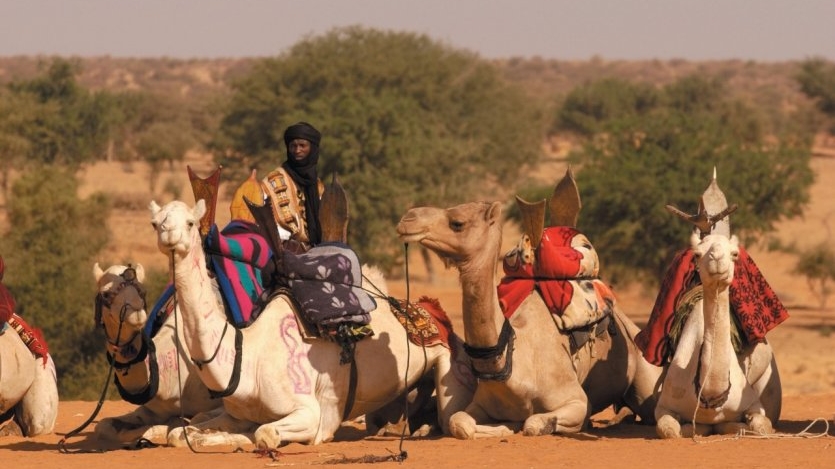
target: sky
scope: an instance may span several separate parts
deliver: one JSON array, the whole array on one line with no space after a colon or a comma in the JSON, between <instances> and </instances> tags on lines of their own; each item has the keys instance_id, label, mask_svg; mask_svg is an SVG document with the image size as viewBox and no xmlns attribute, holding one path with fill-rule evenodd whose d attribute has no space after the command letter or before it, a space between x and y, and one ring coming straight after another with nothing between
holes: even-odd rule
<instances>
[{"instance_id":1,"label":"sky","mask_svg":"<svg viewBox=\"0 0 835 469\"><path fill-rule=\"evenodd\" d=\"M516 57L567 60L585 60L596 57L608 60L682 59L695 61L737 59L771 62L807 59L813 57L835 60L835 0L0 0L0 57L23 55L200 58L272 57L287 51L294 44L308 37L321 35L335 28L358 25L381 30L421 33L453 48L472 51L487 59Z\"/></svg>"}]
</instances>

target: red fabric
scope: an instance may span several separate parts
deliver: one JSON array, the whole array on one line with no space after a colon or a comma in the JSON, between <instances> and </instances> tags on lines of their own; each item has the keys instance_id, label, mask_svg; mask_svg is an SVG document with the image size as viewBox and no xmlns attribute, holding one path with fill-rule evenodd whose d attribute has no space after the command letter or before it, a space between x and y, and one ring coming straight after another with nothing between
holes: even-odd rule
<instances>
[{"instance_id":1,"label":"red fabric","mask_svg":"<svg viewBox=\"0 0 835 469\"><path fill-rule=\"evenodd\" d=\"M44 366L47 364L48 347L40 329L31 326L18 315L14 314L11 319L10 323L20 335L21 339L35 356L41 358Z\"/></svg>"},{"instance_id":2,"label":"red fabric","mask_svg":"<svg viewBox=\"0 0 835 469\"><path fill-rule=\"evenodd\" d=\"M536 265L524 264L513 266L504 263L503 268L505 274L497 288L500 306L505 316L509 318L519 306L537 287L552 314L560 315L574 296L574 284L570 281L576 279L581 268L582 253L571 247L571 241L580 232L570 227L560 226L546 228L543 233L543 238L537 250Z\"/></svg>"},{"instance_id":3,"label":"red fabric","mask_svg":"<svg viewBox=\"0 0 835 469\"><path fill-rule=\"evenodd\" d=\"M16 306L15 301L11 293L6 286L0 283L0 324L7 322L11 318L14 313Z\"/></svg>"},{"instance_id":4,"label":"red fabric","mask_svg":"<svg viewBox=\"0 0 835 469\"><path fill-rule=\"evenodd\" d=\"M423 295L418 301L407 306L406 300L398 300L400 307L391 306L392 311L404 327L411 342L420 346L426 346L443 345L450 349L450 336L452 332L452 322L438 300Z\"/></svg>"},{"instance_id":5,"label":"red fabric","mask_svg":"<svg viewBox=\"0 0 835 469\"><path fill-rule=\"evenodd\" d=\"M735 265L734 279L729 289L729 298L731 310L736 316L743 330L741 331L749 343L757 343L765 338L766 333L787 319L789 314L754 262L744 249L740 246L738 259ZM700 283L699 275L694 266L692 248L678 253L672 262L665 275L647 325L635 338L636 345L642 350L645 358L653 364L661 365L671 357L674 351L670 349L667 336L673 321L675 308L683 294L694 286Z\"/></svg>"}]
</instances>

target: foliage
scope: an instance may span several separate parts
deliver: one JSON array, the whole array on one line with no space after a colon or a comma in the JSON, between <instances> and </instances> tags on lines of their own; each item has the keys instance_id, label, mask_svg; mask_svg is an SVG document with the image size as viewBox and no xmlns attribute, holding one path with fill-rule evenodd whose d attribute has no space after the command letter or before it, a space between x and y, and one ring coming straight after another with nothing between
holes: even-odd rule
<instances>
[{"instance_id":1,"label":"foliage","mask_svg":"<svg viewBox=\"0 0 835 469\"><path fill-rule=\"evenodd\" d=\"M7 271L4 280L17 299L17 312L34 326L42 329L57 367L61 398L95 399L91 389L100 384L106 365L102 353L103 336L94 328L93 319L94 290L91 273L94 255L106 245L109 235L105 225L110 210L104 195L98 194L82 201L76 197L78 184L70 170L46 167L26 172L14 185L8 205L10 225L15 227L1 238L0 247L7 264ZM89 373L94 367L102 371L98 376Z\"/></svg>"},{"instance_id":2,"label":"foliage","mask_svg":"<svg viewBox=\"0 0 835 469\"><path fill-rule=\"evenodd\" d=\"M7 85L7 93L12 103L24 104L30 108L25 114L28 118L17 126L18 134L27 141L25 157L27 161L38 164L62 164L76 167L105 153L111 128L116 114L112 112L115 102L107 92L91 92L77 84L75 77L80 68L80 62L61 59L54 59L42 74L30 80L13 81Z\"/></svg>"},{"instance_id":3,"label":"foliage","mask_svg":"<svg viewBox=\"0 0 835 469\"><path fill-rule=\"evenodd\" d=\"M643 98L616 101L606 113L588 116L583 148L571 157L583 202L579 226L593 241L600 256L603 270L612 281L657 281L676 250L684 248L691 226L676 220L663 206L669 203L691 214L697 211L699 198L716 170L718 182L730 203L738 204L739 208L732 216L732 227L745 243L755 241L759 235L772 231L777 220L798 216L807 202L813 177L809 164L812 135L801 127L766 128L757 113L741 102L727 98L722 80L699 76L689 76L654 91L654 96L644 87L612 81L578 87L575 93L583 99L570 96L565 103L588 102L613 102L609 98L614 92ZM570 104L572 112L562 110L560 116L573 115L572 119L560 121L566 130L576 130L583 108Z\"/></svg>"},{"instance_id":4,"label":"foliage","mask_svg":"<svg viewBox=\"0 0 835 469\"><path fill-rule=\"evenodd\" d=\"M829 117L831 126L829 132L835 134L835 64L829 63L822 59L810 59L801 64L801 69L796 78L801 88L802 92L815 101L817 108L824 114Z\"/></svg>"},{"instance_id":5,"label":"foliage","mask_svg":"<svg viewBox=\"0 0 835 469\"><path fill-rule=\"evenodd\" d=\"M401 214L413 204L446 204L495 195L495 180L514 181L521 171L537 163L544 128L537 105L520 90L502 80L496 67L469 53L456 51L415 34L393 33L351 27L297 43L287 54L259 62L250 74L234 84L213 148L226 173L242 181L253 166L265 172L281 164L287 157L282 135L286 126L303 119L323 131L319 174L326 183L337 173L351 200L351 221L348 238L365 262L391 267L398 244L393 229Z\"/></svg>"},{"instance_id":6,"label":"foliage","mask_svg":"<svg viewBox=\"0 0 835 469\"><path fill-rule=\"evenodd\" d=\"M806 277L809 289L819 301L819 305L820 309L825 309L828 298L832 291L832 282L835 282L835 252L832 248L830 242L823 242L819 244L801 252L793 272Z\"/></svg>"}]
</instances>

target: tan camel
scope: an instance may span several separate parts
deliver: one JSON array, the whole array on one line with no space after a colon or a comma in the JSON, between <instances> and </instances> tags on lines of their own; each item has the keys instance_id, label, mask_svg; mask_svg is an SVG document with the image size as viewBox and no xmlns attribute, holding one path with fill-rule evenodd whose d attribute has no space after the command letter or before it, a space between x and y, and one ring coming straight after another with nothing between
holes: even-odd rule
<instances>
[{"instance_id":1,"label":"tan camel","mask_svg":"<svg viewBox=\"0 0 835 469\"><path fill-rule=\"evenodd\" d=\"M459 270L463 294L463 317L466 342L476 375L480 378L472 403L462 412L454 414L450 420L450 431L456 438L465 439L506 435L521 430L527 435L577 432L587 423L590 416L612 405L627 406L645 422L653 422L653 410L661 370L645 361L631 339L638 333L638 327L620 311L616 303L612 305L611 319L590 324L584 328L590 340L576 350L572 345L572 331L560 329L542 297L535 293L528 294L507 321L502 309L495 279L500 253L503 221L501 203L473 202L446 209L429 207L412 208L403 216L396 229L403 242L417 242L440 255L446 262ZM573 225L580 207L576 186L569 171L556 189L551 201L551 220ZM530 259L542 236L543 221L528 223L522 244L529 247L517 255L523 260ZM582 235L572 246L575 252L589 251L590 244ZM534 211L544 216L544 201ZM581 282L581 290L591 284ZM559 213L563 209L574 213Z\"/></svg>"},{"instance_id":2,"label":"tan camel","mask_svg":"<svg viewBox=\"0 0 835 469\"><path fill-rule=\"evenodd\" d=\"M225 413L217 418L188 427L186 434L191 443L199 445L234 445L254 443L259 448L271 449L290 442L316 444L331 440L341 423L381 408L415 384L430 370L434 370L438 403L438 421L445 432L451 413L466 407L471 395L466 383L458 379L453 369L463 365L453 360L449 349L439 346L422 348L408 341L405 330L386 304L385 281L378 269L364 267L364 288L378 288L382 293L369 323L374 334L355 343L356 379L352 379L352 364L340 364L340 345L330 340L306 338L285 295L280 295L269 301L257 319L246 328L236 329L227 322L224 310L212 291L198 226L207 208L201 198L193 208L180 201L169 202L163 208L151 201L152 224L157 232L159 250L170 259L179 308L182 313L184 342L192 360L199 363L197 373L208 388L223 395ZM170 440L171 444L185 444L185 435L175 430Z\"/></svg>"},{"instance_id":3,"label":"tan camel","mask_svg":"<svg viewBox=\"0 0 835 469\"><path fill-rule=\"evenodd\" d=\"M98 289L96 300L96 320L103 328L106 340L106 352L115 369L115 383L123 399L139 407L122 416L104 418L94 427L97 439L133 445L141 439L164 445L171 429L183 424L182 418L195 422L207 418L209 414L200 414L221 409L222 400L211 398L207 389L193 371L194 366L187 358L181 344L178 346L175 334L175 314L158 313L165 316L151 339L145 331L149 315L146 306L145 290L142 284L145 274L142 264L134 266L114 265L103 271L97 262L92 269Z\"/></svg>"},{"instance_id":4,"label":"tan camel","mask_svg":"<svg viewBox=\"0 0 835 469\"><path fill-rule=\"evenodd\" d=\"M736 207L729 208L724 196L717 186L716 174L702 198L698 214L690 216L668 205L670 211L696 226L691 238L692 257L700 284L682 294L675 308L678 322L678 311L689 308L670 361L665 367L666 373L655 414L657 434L664 439L696 434L731 433L748 430L761 434L773 433L773 424L779 417L781 409L781 386L775 358L768 340L748 341L743 338L737 352L734 346L730 292L736 269L740 269L740 248L736 235L731 236L728 216Z\"/></svg>"},{"instance_id":5,"label":"tan camel","mask_svg":"<svg viewBox=\"0 0 835 469\"><path fill-rule=\"evenodd\" d=\"M13 314L8 323L0 323L0 435L20 435L28 437L51 433L53 432L58 410L59 401L55 365L50 354L43 357L34 355L20 334L27 336L32 332L22 328L22 319Z\"/></svg>"}]
</instances>

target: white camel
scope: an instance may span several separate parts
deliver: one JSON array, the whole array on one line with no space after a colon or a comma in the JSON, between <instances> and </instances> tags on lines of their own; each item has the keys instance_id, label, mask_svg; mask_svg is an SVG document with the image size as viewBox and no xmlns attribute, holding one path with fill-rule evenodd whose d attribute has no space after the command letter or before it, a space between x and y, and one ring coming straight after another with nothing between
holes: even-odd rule
<instances>
[{"instance_id":1,"label":"white camel","mask_svg":"<svg viewBox=\"0 0 835 469\"><path fill-rule=\"evenodd\" d=\"M211 398L208 390L194 373L194 365L188 360L182 344L177 344L175 313L160 312L164 319L151 338L145 331L149 315L146 306L145 290L143 284L145 273L141 263L134 266L114 265L103 271L97 262L92 269L98 289L96 300L96 320L103 328L106 340L106 352L115 369L115 383L123 399L139 407L122 416L104 418L94 427L97 439L125 444L134 444L142 439L165 445L170 429L183 424L182 419L189 419L193 422L208 418L206 412L220 409L223 401Z\"/></svg>"},{"instance_id":2,"label":"white camel","mask_svg":"<svg viewBox=\"0 0 835 469\"><path fill-rule=\"evenodd\" d=\"M185 433L193 445L237 445L254 443L258 448L273 449L290 442L314 444L330 441L341 423L381 408L411 387L429 370L434 370L441 428L446 432L449 416L469 403L471 392L467 385L456 377L453 368L461 365L452 360L449 350L441 346L422 348L409 342L404 328L390 310L384 299L377 300L377 309L371 313L370 326L374 334L357 342L353 362L357 369L353 380L351 364L340 364L340 345L325 339L306 339L286 296L280 295L271 300L252 324L243 329L236 329L228 323L223 307L212 292L197 223L207 210L202 199L193 208L180 201L172 201L162 207L151 201L150 209L160 251L170 259L179 306L183 320L184 342L192 360L202 363L196 372L209 389L223 394L225 413L217 418L188 427ZM366 283L376 286L385 294L385 280L377 269L365 267ZM170 443L185 444L184 431L174 431Z\"/></svg>"},{"instance_id":3,"label":"white camel","mask_svg":"<svg viewBox=\"0 0 835 469\"><path fill-rule=\"evenodd\" d=\"M733 320L730 304L730 289L741 250L736 235L731 236L727 216L735 207L728 209L724 196L718 188L715 175L713 180L703 196L698 215L690 216L673 207L668 207L673 213L696 226L690 240L694 264L701 284L681 295L675 310L689 309L671 359L665 367L666 373L656 411L657 433L661 438L674 438L693 434L730 433L748 430L761 434L774 433L773 425L779 417L781 408L781 386L775 358L768 340L749 342L744 340L740 350L736 352L732 339Z\"/></svg>"},{"instance_id":4,"label":"white camel","mask_svg":"<svg viewBox=\"0 0 835 469\"><path fill-rule=\"evenodd\" d=\"M20 434L28 437L53 433L58 411L59 401L55 366L51 355L47 354L46 359L34 355L24 342L13 324L0 324L0 434ZM15 323L20 319L13 316L10 322ZM4 416L10 417L2 422Z\"/></svg>"},{"instance_id":5,"label":"white camel","mask_svg":"<svg viewBox=\"0 0 835 469\"><path fill-rule=\"evenodd\" d=\"M578 432L587 423L590 416L612 405L627 406L645 422L652 422L657 387L660 381L660 369L645 361L631 339L639 332L637 326L622 313L615 302L610 319L590 325L584 329L590 340L577 349L573 349L569 330L561 330L539 293L530 292L507 321L500 305L495 278L500 253L503 221L501 203L473 202L449 208L421 207L411 209L400 220L396 230L404 242L416 242L435 252L459 271L463 297L463 316L466 341L476 375L480 377L472 403L463 411L451 416L450 431L456 438L463 439L503 436L522 430L525 435ZM578 194L569 171L552 199L552 223L556 217L572 226L580 207ZM581 234L572 245L576 255L591 247ZM529 230L527 241L533 240L534 249L542 235L543 221L539 220L539 229ZM558 200L563 189L574 194L575 200L567 202ZM556 216L555 212L567 207L575 213Z\"/></svg>"}]
</instances>

